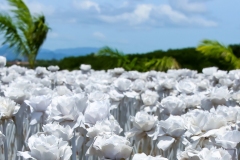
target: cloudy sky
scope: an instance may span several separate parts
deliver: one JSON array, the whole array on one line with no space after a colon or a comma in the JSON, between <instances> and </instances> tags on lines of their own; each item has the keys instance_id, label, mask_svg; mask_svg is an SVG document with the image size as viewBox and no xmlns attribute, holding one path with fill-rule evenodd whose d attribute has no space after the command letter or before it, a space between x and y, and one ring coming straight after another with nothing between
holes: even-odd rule
<instances>
[{"instance_id":1,"label":"cloudy sky","mask_svg":"<svg viewBox=\"0 0 240 160\"><path fill-rule=\"evenodd\" d=\"M240 44L240 0L25 0L30 9L34 13L42 13L46 16L48 24L52 29L43 47L44 48L53 50L59 48L88 47L98 47L109 46L120 50L126 53L139 53L161 49L166 50L170 48L178 48L195 46L203 39L214 39L226 44ZM5 0L0 0L0 11L5 11L10 9Z\"/></svg>"}]
</instances>

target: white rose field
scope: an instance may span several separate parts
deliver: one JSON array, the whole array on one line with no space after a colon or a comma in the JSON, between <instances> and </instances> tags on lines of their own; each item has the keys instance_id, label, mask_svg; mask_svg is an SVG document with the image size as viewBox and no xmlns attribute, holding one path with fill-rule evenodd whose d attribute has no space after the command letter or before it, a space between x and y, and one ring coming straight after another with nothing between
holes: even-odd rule
<instances>
[{"instance_id":1,"label":"white rose field","mask_svg":"<svg viewBox=\"0 0 240 160\"><path fill-rule=\"evenodd\" d=\"M105 71L92 70L90 65L82 64L77 71L59 70L59 66L40 67L29 69L15 65L6 68L6 59L0 58L0 65L0 160L24 160L28 159L39 160L239 160L240 154L240 70L223 71L215 67L204 68L201 73L187 69L169 70L165 72L150 71L148 72L126 71L122 68L117 68Z\"/></svg>"}]
</instances>

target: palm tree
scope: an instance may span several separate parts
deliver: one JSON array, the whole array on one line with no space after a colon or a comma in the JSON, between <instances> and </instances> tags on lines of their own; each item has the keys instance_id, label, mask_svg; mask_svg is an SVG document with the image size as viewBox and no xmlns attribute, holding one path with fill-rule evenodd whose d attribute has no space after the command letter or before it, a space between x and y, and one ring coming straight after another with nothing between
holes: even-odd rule
<instances>
[{"instance_id":1,"label":"palm tree","mask_svg":"<svg viewBox=\"0 0 240 160\"><path fill-rule=\"evenodd\" d=\"M107 46L102 48L101 48L96 55L99 56L108 56L113 57L118 59L117 67L123 67L129 70L130 68L129 69L127 64L131 61L128 58L128 56L116 49L113 49Z\"/></svg>"},{"instance_id":2,"label":"palm tree","mask_svg":"<svg viewBox=\"0 0 240 160\"><path fill-rule=\"evenodd\" d=\"M35 64L35 61L39 50L45 40L47 36L47 34L50 28L48 26L45 21L45 17L44 15L40 15L32 16L26 4L21 0L7 0L10 5L14 7L11 11L13 15L13 17L12 17L8 14L6 14L0 13L0 31L4 36L5 40L2 44L8 44L10 48L14 48L18 54L22 56L27 57L29 64L30 68L34 68Z\"/></svg>"},{"instance_id":3,"label":"palm tree","mask_svg":"<svg viewBox=\"0 0 240 160\"><path fill-rule=\"evenodd\" d=\"M147 62L145 64L145 68L146 66L147 70L152 70L163 71L167 71L169 69L179 69L180 67L179 63L174 58L165 56L162 58L153 58Z\"/></svg>"},{"instance_id":4,"label":"palm tree","mask_svg":"<svg viewBox=\"0 0 240 160\"><path fill-rule=\"evenodd\" d=\"M97 56L109 56L113 57L118 58L118 62L117 67L122 67L126 69L127 70L137 70L146 71L150 70L165 71L169 69L179 69L180 67L179 63L174 58L165 56L166 57L160 58L155 58L147 59L135 57L131 60L130 60L129 56L124 54L116 49L113 49L109 47L104 47L98 51Z\"/></svg>"},{"instance_id":5,"label":"palm tree","mask_svg":"<svg viewBox=\"0 0 240 160\"><path fill-rule=\"evenodd\" d=\"M206 39L206 40L201 41L201 42L196 49L198 51L203 54L207 57L212 58L214 58L225 61L225 62L229 63L230 67L235 69L239 69L240 67L240 60L234 55L232 50L230 46L227 46L222 44L217 41L209 40Z\"/></svg>"}]
</instances>

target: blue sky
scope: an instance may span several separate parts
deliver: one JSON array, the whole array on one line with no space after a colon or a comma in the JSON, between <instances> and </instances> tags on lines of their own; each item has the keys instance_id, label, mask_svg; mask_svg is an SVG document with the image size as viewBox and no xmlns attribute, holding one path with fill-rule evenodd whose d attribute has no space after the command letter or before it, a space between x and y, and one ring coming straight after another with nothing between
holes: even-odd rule
<instances>
[{"instance_id":1,"label":"blue sky","mask_svg":"<svg viewBox=\"0 0 240 160\"><path fill-rule=\"evenodd\" d=\"M201 40L206 38L220 41L225 44L240 44L240 12L239 8L240 4L240 0L149 0L25 0L30 9L34 13L41 13L45 14L48 23L52 29L48 36L43 48L54 50L60 48L87 47L98 47L109 46L120 50L126 53L139 53L161 49L165 50L172 48L192 47L198 45ZM7 11L9 8L5 0L0 0L0 11Z\"/></svg>"}]
</instances>

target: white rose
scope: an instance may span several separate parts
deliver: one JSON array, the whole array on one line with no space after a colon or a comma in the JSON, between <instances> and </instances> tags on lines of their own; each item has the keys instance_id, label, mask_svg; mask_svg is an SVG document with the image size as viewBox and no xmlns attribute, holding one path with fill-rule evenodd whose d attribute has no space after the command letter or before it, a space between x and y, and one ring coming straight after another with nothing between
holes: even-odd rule
<instances>
[{"instance_id":1,"label":"white rose","mask_svg":"<svg viewBox=\"0 0 240 160\"><path fill-rule=\"evenodd\" d=\"M159 127L161 127L157 130L157 135L154 136L159 136L158 139L159 141L157 145L158 148L163 150L164 151L171 147L177 138L180 138L186 131L184 123L184 120L179 116L174 116L170 115L170 116L167 120L163 121L159 121ZM155 137L154 138L155 140Z\"/></svg>"},{"instance_id":2,"label":"white rose","mask_svg":"<svg viewBox=\"0 0 240 160\"><path fill-rule=\"evenodd\" d=\"M51 135L51 134L59 138L60 140L60 138L64 141L69 141L73 136L73 129L69 126L67 125L66 127L62 126L57 123L50 123L48 124L42 126L44 127L42 127L44 132Z\"/></svg>"},{"instance_id":3,"label":"white rose","mask_svg":"<svg viewBox=\"0 0 240 160\"><path fill-rule=\"evenodd\" d=\"M210 113L207 111L198 110L195 110L191 111L182 116L183 117L187 128L190 135L199 135L206 132L214 129L218 129L226 125L227 124L227 120L224 117L224 116L216 114L217 113Z\"/></svg>"},{"instance_id":4,"label":"white rose","mask_svg":"<svg viewBox=\"0 0 240 160\"><path fill-rule=\"evenodd\" d=\"M131 156L130 155L132 151L132 147L130 146L130 142L124 137L119 136L112 134L109 135L105 134L106 135L98 136L97 136L95 140L91 146L89 148L86 154L89 155L94 155L99 157L102 158L114 160L126 159Z\"/></svg>"},{"instance_id":5,"label":"white rose","mask_svg":"<svg viewBox=\"0 0 240 160\"><path fill-rule=\"evenodd\" d=\"M8 98L2 97L0 97L0 119L3 118L3 119L7 119L13 117L13 115L17 113L20 108L20 106L15 103L15 102Z\"/></svg>"},{"instance_id":6,"label":"white rose","mask_svg":"<svg viewBox=\"0 0 240 160\"><path fill-rule=\"evenodd\" d=\"M47 69L52 72L55 72L59 70L59 67L58 66L54 66L52 65L47 68Z\"/></svg>"},{"instance_id":7,"label":"white rose","mask_svg":"<svg viewBox=\"0 0 240 160\"><path fill-rule=\"evenodd\" d=\"M125 133L127 137L133 137L138 140L140 139L147 134L149 134L149 135L153 132L154 132L158 119L158 117L156 116L150 115L147 113L143 111L140 111L139 113L138 111L135 117L130 117L130 121L131 120L133 124L133 128L128 132Z\"/></svg>"},{"instance_id":8,"label":"white rose","mask_svg":"<svg viewBox=\"0 0 240 160\"><path fill-rule=\"evenodd\" d=\"M93 126L97 121L106 120L104 119L108 118L109 114L110 114L109 109L110 109L110 105L109 101L96 101L94 102L88 104L90 105L88 105L84 115L85 119L85 123L88 125Z\"/></svg>"},{"instance_id":9,"label":"white rose","mask_svg":"<svg viewBox=\"0 0 240 160\"><path fill-rule=\"evenodd\" d=\"M81 64L80 69L85 72L92 70L91 69L91 65L83 64Z\"/></svg>"},{"instance_id":10,"label":"white rose","mask_svg":"<svg viewBox=\"0 0 240 160\"><path fill-rule=\"evenodd\" d=\"M106 133L111 133L120 134L122 131L122 129L117 121L111 116L110 120L106 119L102 121L97 121L95 125L93 127L87 128L88 133L87 134L88 137L93 138L101 134Z\"/></svg>"},{"instance_id":11,"label":"white rose","mask_svg":"<svg viewBox=\"0 0 240 160\"><path fill-rule=\"evenodd\" d=\"M235 131L226 131L222 133L223 132L218 133L217 131L216 135L217 133L217 137L215 138L216 144L217 145L222 147L226 149L235 149L237 145L240 141L240 131L233 130Z\"/></svg>"},{"instance_id":12,"label":"white rose","mask_svg":"<svg viewBox=\"0 0 240 160\"><path fill-rule=\"evenodd\" d=\"M69 146L67 141L62 141L62 139L60 139L52 135L45 136L44 134L40 134L40 135L35 134L28 139L28 145L31 151L23 152L18 151L17 155L20 156L21 156L26 159L31 158L35 160L69 160L72 154L71 147Z\"/></svg>"},{"instance_id":13,"label":"white rose","mask_svg":"<svg viewBox=\"0 0 240 160\"><path fill-rule=\"evenodd\" d=\"M163 113L168 114L176 115L180 115L185 112L186 106L186 105L183 101L178 98L174 96L169 96L167 97L163 99L162 98L161 104L161 108L163 108Z\"/></svg>"},{"instance_id":14,"label":"white rose","mask_svg":"<svg viewBox=\"0 0 240 160\"><path fill-rule=\"evenodd\" d=\"M218 68L216 67L210 67L208 68L203 68L202 70L203 74L207 75L208 76L213 76L214 73L217 72Z\"/></svg>"},{"instance_id":15,"label":"white rose","mask_svg":"<svg viewBox=\"0 0 240 160\"><path fill-rule=\"evenodd\" d=\"M148 156L144 153L137 153L136 155L135 153L132 160L168 160L168 159L163 157L160 155L155 157L148 155Z\"/></svg>"},{"instance_id":16,"label":"white rose","mask_svg":"<svg viewBox=\"0 0 240 160\"><path fill-rule=\"evenodd\" d=\"M52 98L51 97L50 95L44 95L42 96L34 96L29 99L30 100L25 100L25 103L30 106L31 112L31 120L30 124L33 125L37 123L40 119L47 109L47 108L51 103Z\"/></svg>"},{"instance_id":17,"label":"white rose","mask_svg":"<svg viewBox=\"0 0 240 160\"><path fill-rule=\"evenodd\" d=\"M202 160L212 160L216 159L221 160L232 160L232 156L229 153L229 152L221 148L217 148L219 149L212 147L211 149L205 148L202 149L198 154L199 159Z\"/></svg>"},{"instance_id":18,"label":"white rose","mask_svg":"<svg viewBox=\"0 0 240 160\"><path fill-rule=\"evenodd\" d=\"M141 96L142 100L144 104L144 105L148 105L148 106L152 105L156 105L157 102L159 97L157 93L157 92L152 91L148 90L146 90Z\"/></svg>"},{"instance_id":19,"label":"white rose","mask_svg":"<svg viewBox=\"0 0 240 160\"><path fill-rule=\"evenodd\" d=\"M123 78L118 78L118 79L114 81L114 84L115 88L122 92L129 90L131 88L132 82L130 80Z\"/></svg>"},{"instance_id":20,"label":"white rose","mask_svg":"<svg viewBox=\"0 0 240 160\"><path fill-rule=\"evenodd\" d=\"M196 85L192 82L189 80L186 79L182 80L176 84L176 89L180 92L186 94L191 94L195 92L196 90Z\"/></svg>"},{"instance_id":21,"label":"white rose","mask_svg":"<svg viewBox=\"0 0 240 160\"><path fill-rule=\"evenodd\" d=\"M82 112L82 108L78 108L82 106L77 106L78 102L74 97L68 96L60 96L54 98L52 103L51 106L49 120L58 122L62 125L69 125L73 128L75 128L80 127L78 126L84 127L84 117Z\"/></svg>"},{"instance_id":22,"label":"white rose","mask_svg":"<svg viewBox=\"0 0 240 160\"><path fill-rule=\"evenodd\" d=\"M213 103L214 104L218 105L225 104L229 97L230 96L229 91L227 87L223 86L223 87L216 88L218 87L213 87L210 93L210 98Z\"/></svg>"}]
</instances>

